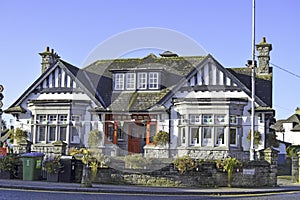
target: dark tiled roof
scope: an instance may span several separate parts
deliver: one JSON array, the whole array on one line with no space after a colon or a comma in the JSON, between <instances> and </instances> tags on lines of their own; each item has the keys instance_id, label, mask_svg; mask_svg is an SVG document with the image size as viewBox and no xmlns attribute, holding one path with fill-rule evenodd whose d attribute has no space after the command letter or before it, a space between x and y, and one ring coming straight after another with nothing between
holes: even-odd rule
<instances>
[{"instance_id":1,"label":"dark tiled roof","mask_svg":"<svg viewBox=\"0 0 300 200\"><path fill-rule=\"evenodd\" d=\"M265 103L269 106L272 107L272 73L271 73L267 75L256 75L256 85L255 83L256 91L256 96L260 98ZM245 86L251 90L252 88L251 75L251 71L253 71L249 68L243 67L245 68L226 68L226 69L240 80ZM273 68L269 69L272 70L272 69Z\"/></svg>"},{"instance_id":2,"label":"dark tiled roof","mask_svg":"<svg viewBox=\"0 0 300 200\"><path fill-rule=\"evenodd\" d=\"M205 57L201 56L187 57L156 57L153 53L143 58L131 58L125 59L103 60L97 61L90 65L84 68L85 71L92 72L102 77L101 83L96 86L98 91L100 92L109 110L118 111L144 111L149 109L155 105L170 91L198 65L200 64ZM112 71L138 71L140 70L154 70L161 71L161 75L163 76L161 86L163 90L161 91L147 91L133 92L135 91L112 92ZM107 81L107 85L102 83L103 80ZM105 110L98 108L98 111Z\"/></svg>"},{"instance_id":3,"label":"dark tiled roof","mask_svg":"<svg viewBox=\"0 0 300 200\"><path fill-rule=\"evenodd\" d=\"M294 114L292 115L288 118L284 120L279 120L274 124L272 128L277 131L282 131L283 126L282 128L283 123L292 123L294 124L294 128L290 130L295 131L300 131L300 115L298 114Z\"/></svg>"}]
</instances>

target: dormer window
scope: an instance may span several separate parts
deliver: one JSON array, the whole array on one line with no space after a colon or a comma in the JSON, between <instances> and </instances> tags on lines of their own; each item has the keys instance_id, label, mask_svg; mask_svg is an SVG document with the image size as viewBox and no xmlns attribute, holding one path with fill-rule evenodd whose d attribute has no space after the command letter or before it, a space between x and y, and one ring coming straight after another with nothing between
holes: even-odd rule
<instances>
[{"instance_id":1,"label":"dormer window","mask_svg":"<svg viewBox=\"0 0 300 200\"><path fill-rule=\"evenodd\" d=\"M136 73L130 72L128 73L115 73L114 76L114 90L155 90L159 89L160 81L160 76L159 72L138 72Z\"/></svg>"}]
</instances>

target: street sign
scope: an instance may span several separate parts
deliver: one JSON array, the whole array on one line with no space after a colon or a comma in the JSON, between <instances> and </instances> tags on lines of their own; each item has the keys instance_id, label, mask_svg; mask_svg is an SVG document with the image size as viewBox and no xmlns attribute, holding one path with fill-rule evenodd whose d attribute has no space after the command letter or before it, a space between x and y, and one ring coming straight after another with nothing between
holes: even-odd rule
<instances>
[{"instance_id":1,"label":"street sign","mask_svg":"<svg viewBox=\"0 0 300 200\"><path fill-rule=\"evenodd\" d=\"M4 88L3 85L0 84L0 92L3 92Z\"/></svg>"}]
</instances>

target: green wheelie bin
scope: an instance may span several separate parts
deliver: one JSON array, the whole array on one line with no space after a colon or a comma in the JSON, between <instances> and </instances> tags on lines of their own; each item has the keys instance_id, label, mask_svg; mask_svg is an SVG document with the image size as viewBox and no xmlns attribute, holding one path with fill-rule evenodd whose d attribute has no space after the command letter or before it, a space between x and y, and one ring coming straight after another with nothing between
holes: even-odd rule
<instances>
[{"instance_id":1,"label":"green wheelie bin","mask_svg":"<svg viewBox=\"0 0 300 200\"><path fill-rule=\"evenodd\" d=\"M23 162L23 180L30 180L28 181L41 180L42 178L42 163L44 155L43 153L35 152L30 152L32 153L28 153L22 154Z\"/></svg>"}]
</instances>

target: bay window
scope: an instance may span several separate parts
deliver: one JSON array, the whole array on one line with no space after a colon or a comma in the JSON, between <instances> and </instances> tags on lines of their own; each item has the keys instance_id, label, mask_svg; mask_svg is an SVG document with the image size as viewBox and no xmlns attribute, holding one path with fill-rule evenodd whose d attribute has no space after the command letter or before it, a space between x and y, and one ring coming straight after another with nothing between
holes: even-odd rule
<instances>
[{"instance_id":1,"label":"bay window","mask_svg":"<svg viewBox=\"0 0 300 200\"><path fill-rule=\"evenodd\" d=\"M67 129L68 123L67 125L68 119L68 115L63 115L51 114L45 115L47 114L40 114L42 115L37 115L37 123L35 124L36 128L36 141L39 142L53 142L57 140L67 141Z\"/></svg>"}]
</instances>

